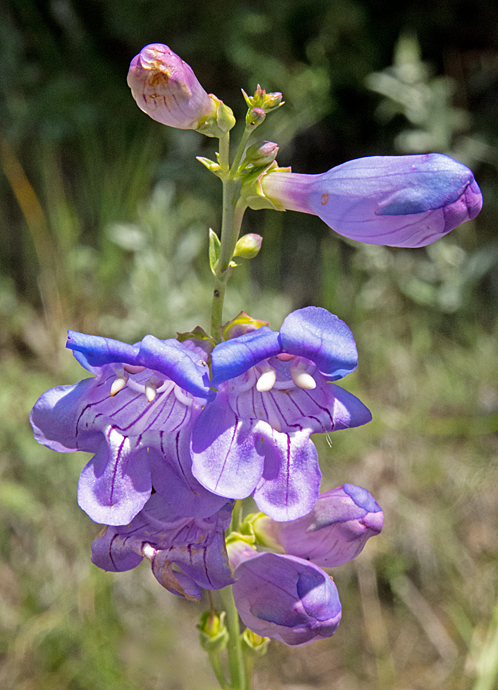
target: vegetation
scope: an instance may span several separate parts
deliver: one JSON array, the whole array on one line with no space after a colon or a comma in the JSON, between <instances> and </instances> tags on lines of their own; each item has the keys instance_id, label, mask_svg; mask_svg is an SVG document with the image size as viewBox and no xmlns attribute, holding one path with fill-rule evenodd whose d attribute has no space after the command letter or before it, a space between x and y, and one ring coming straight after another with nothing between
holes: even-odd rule
<instances>
[{"instance_id":1,"label":"vegetation","mask_svg":"<svg viewBox=\"0 0 498 690\"><path fill-rule=\"evenodd\" d=\"M191 65L202 83L241 114L245 106L238 88L282 91L287 105L261 135L282 145L279 162L298 172L321 172L345 160L364 155L433 150L451 154L472 167L483 191L485 208L479 217L425 250L404 250L358 245L331 233L318 219L294 213L249 212L244 228L264 235L262 256L237 270L227 293L227 319L242 309L278 328L288 310L312 304L328 308L350 324L358 343L361 365L345 384L372 409L375 421L363 428L318 439L326 490L347 481L368 487L386 513L386 526L357 561L334 572L343 604L343 621L334 639L292 651L274 642L255 679L257 690L292 688L335 690L492 690L498 684L498 359L496 351L498 296L497 100L496 9L485 0L465 7L455 0L396 8L381 0L282 0L274 2L164 3L99 0L47 2L8 0L0 10L0 356L0 686L6 690L191 690L216 686L196 639L200 606L179 600L158 587L147 566L119 575L106 574L90 564L89 546L99 530L76 506L76 483L86 457L54 453L34 443L27 418L34 401L47 387L79 380L82 370L64 348L65 328L136 341L149 332L162 338L209 322L208 227L218 228L220 189L194 158L212 154L212 141L154 123L138 110L125 84L129 60L148 42L165 41Z\"/></svg>"}]
</instances>

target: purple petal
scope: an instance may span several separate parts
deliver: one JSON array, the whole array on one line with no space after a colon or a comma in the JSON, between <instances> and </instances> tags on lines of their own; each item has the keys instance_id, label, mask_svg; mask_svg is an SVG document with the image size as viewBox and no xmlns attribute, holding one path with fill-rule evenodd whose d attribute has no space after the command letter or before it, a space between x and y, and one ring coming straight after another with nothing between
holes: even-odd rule
<instances>
[{"instance_id":1,"label":"purple petal","mask_svg":"<svg viewBox=\"0 0 498 690\"><path fill-rule=\"evenodd\" d=\"M321 477L316 449L309 437L309 431L301 431L290 434L280 433L272 429L264 434L265 440L263 446L265 461L262 478L252 495L259 509L279 523L299 518L311 511L318 497Z\"/></svg>"},{"instance_id":2,"label":"purple petal","mask_svg":"<svg viewBox=\"0 0 498 690\"><path fill-rule=\"evenodd\" d=\"M90 452L96 452L102 441L102 434L99 428L77 429L77 421L89 394L95 387L96 379L92 378L81 381L73 385L58 386L45 392L36 402L30 414L30 420L34 433L35 438L39 443L59 452L72 452L78 450Z\"/></svg>"},{"instance_id":3,"label":"purple petal","mask_svg":"<svg viewBox=\"0 0 498 690\"><path fill-rule=\"evenodd\" d=\"M205 361L200 358L198 354L186 346L173 339L162 341L150 335L144 337L140 346L139 363L166 375L183 389L198 397L206 398L210 396L209 370Z\"/></svg>"},{"instance_id":4,"label":"purple petal","mask_svg":"<svg viewBox=\"0 0 498 690\"><path fill-rule=\"evenodd\" d=\"M250 495L262 475L264 462L261 437L255 431L255 421L240 419L233 411L228 403L226 394L220 392L214 401L206 406L195 422L192 434L192 472L198 481L211 492L228 498L241 499Z\"/></svg>"},{"instance_id":5,"label":"purple petal","mask_svg":"<svg viewBox=\"0 0 498 690\"><path fill-rule=\"evenodd\" d=\"M114 429L109 428L106 433L107 443L103 443L96 454L82 471L78 485L78 503L94 522L109 525L127 525L143 507L151 494L151 480L146 449L132 450L130 440L122 435Z\"/></svg>"},{"instance_id":6,"label":"purple petal","mask_svg":"<svg viewBox=\"0 0 498 690\"><path fill-rule=\"evenodd\" d=\"M69 330L66 347L72 350L81 365L91 371L96 367L101 367L107 364L116 363L124 363L136 365L139 348L135 345L130 345L113 339L97 336L84 334Z\"/></svg>"},{"instance_id":7,"label":"purple petal","mask_svg":"<svg viewBox=\"0 0 498 690\"><path fill-rule=\"evenodd\" d=\"M91 546L92 554L91 560L95 565L103 570L113 572L121 572L130 570L138 566L144 558L142 556L130 550L116 532L112 528L106 527L104 534L95 539Z\"/></svg>"},{"instance_id":8,"label":"purple petal","mask_svg":"<svg viewBox=\"0 0 498 690\"><path fill-rule=\"evenodd\" d=\"M363 549L369 538L378 535L382 529L384 518L381 508L366 489L348 484L320 495L310 513L298 520L277 524L264 519L260 527L275 542L283 547L287 553L309 560L322 567L336 567L356 558Z\"/></svg>"},{"instance_id":9,"label":"purple petal","mask_svg":"<svg viewBox=\"0 0 498 690\"><path fill-rule=\"evenodd\" d=\"M233 592L237 608L244 624L259 635L272 637L290 646L299 646L308 644L318 639L332 636L337 629L341 618L341 606L335 584L320 568L299 558L269 553L260 553L239 565L235 571L236 582L233 586Z\"/></svg>"},{"instance_id":10,"label":"purple petal","mask_svg":"<svg viewBox=\"0 0 498 690\"><path fill-rule=\"evenodd\" d=\"M280 331L280 340L283 351L302 356L314 362L323 375L335 381L356 369L358 357L355 341L349 327L335 315L322 308L314 307L308 307L293 312L286 317Z\"/></svg>"},{"instance_id":11,"label":"purple petal","mask_svg":"<svg viewBox=\"0 0 498 690\"><path fill-rule=\"evenodd\" d=\"M258 329L216 345L212 353L212 385L216 387L223 382L236 377L242 374L256 364L267 358L278 354L281 350L278 333L265 326Z\"/></svg>"},{"instance_id":12,"label":"purple petal","mask_svg":"<svg viewBox=\"0 0 498 690\"><path fill-rule=\"evenodd\" d=\"M159 446L154 439L155 448L150 444L148 458L154 488L163 498L165 512L162 519L169 522L173 521L181 517L205 518L211 515L220 509L226 502L226 498L213 494L203 487L192 475L190 448L191 428L187 427L173 433L160 432ZM146 433L143 439L143 445L147 445L148 438Z\"/></svg>"},{"instance_id":13,"label":"purple petal","mask_svg":"<svg viewBox=\"0 0 498 690\"><path fill-rule=\"evenodd\" d=\"M142 366L164 374L182 388L195 396L205 398L210 397L210 386L208 369L207 365L195 351L173 339L162 341L151 335L145 336L141 343L134 345L129 345L116 340L69 331L68 336L67 347L72 349L81 364L92 371L96 368L115 363L136 366Z\"/></svg>"},{"instance_id":14,"label":"purple petal","mask_svg":"<svg viewBox=\"0 0 498 690\"><path fill-rule=\"evenodd\" d=\"M275 172L265 175L261 181L263 192L277 208L294 210L317 215L330 227L341 235L365 243L407 247L421 247L435 241L458 225L476 217L482 206L482 195L471 171L459 162L440 154L423 154L425 155L367 157L349 161L320 175L307 175L284 172Z\"/></svg>"}]
</instances>

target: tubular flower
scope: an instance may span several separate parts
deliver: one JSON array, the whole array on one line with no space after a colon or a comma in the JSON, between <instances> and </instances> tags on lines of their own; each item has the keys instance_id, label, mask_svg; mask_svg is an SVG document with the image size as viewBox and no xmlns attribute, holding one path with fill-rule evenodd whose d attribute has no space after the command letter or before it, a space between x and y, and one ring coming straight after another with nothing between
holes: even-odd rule
<instances>
[{"instance_id":1,"label":"tubular flower","mask_svg":"<svg viewBox=\"0 0 498 690\"><path fill-rule=\"evenodd\" d=\"M284 523L278 523L265 516L258 518L253 527L260 541L264 544L281 546L286 553L306 559L322 567L334 567L339 566L357 557L370 537L378 535L383 528L384 516L381 508L366 489L352 484L345 484L320 495L312 511L307 515L297 520Z\"/></svg>"},{"instance_id":2,"label":"tubular flower","mask_svg":"<svg viewBox=\"0 0 498 690\"><path fill-rule=\"evenodd\" d=\"M208 95L199 82L190 66L186 63L167 46L162 44L151 44L144 47L131 63L127 80L133 96L139 108L155 120L163 124L180 129L197 129L207 118L216 116L219 102Z\"/></svg>"},{"instance_id":3,"label":"tubular flower","mask_svg":"<svg viewBox=\"0 0 498 690\"><path fill-rule=\"evenodd\" d=\"M218 387L216 398L205 406L194 424L192 435L192 473L211 492L228 498L241 499L252 494L259 508L276 521L294 520L310 512L318 497L321 476L316 449L309 434L358 426L371 420L371 416L367 408L355 397L332 382L355 370L357 363L357 350L351 331L338 317L321 308L309 307L291 313L285 320L279 333L265 326L218 344L212 352L212 385Z\"/></svg>"},{"instance_id":4,"label":"tubular flower","mask_svg":"<svg viewBox=\"0 0 498 690\"><path fill-rule=\"evenodd\" d=\"M482 196L471 169L445 155L432 153L422 155L365 157L346 162L322 174L310 175L270 170L260 178L251 206L261 207L261 196L279 210L289 209L319 216L327 225L341 235L363 243L405 247L422 247L435 241L462 223L476 217L482 208Z\"/></svg>"},{"instance_id":5,"label":"tubular flower","mask_svg":"<svg viewBox=\"0 0 498 690\"><path fill-rule=\"evenodd\" d=\"M44 393L35 404L30 417L36 440L40 443L60 452L80 450L96 454L81 472L78 488L78 504L96 522L108 525L127 525L144 506L154 488L164 499L169 511L169 521L186 516L202 518L211 515L226 502L208 492L193 477L191 471L190 440L192 426L206 400L210 396L208 371L203 350L188 341L180 343L173 339L162 341L148 334L139 344L131 345L107 338L70 332L67 344L80 364L95 375L74 385L59 386Z\"/></svg>"},{"instance_id":6,"label":"tubular flower","mask_svg":"<svg viewBox=\"0 0 498 690\"><path fill-rule=\"evenodd\" d=\"M146 556L150 561L153 573L160 584L174 594L191 599L200 599L202 595L201 589L220 589L231 584L233 580L225 547L224 533L230 523L232 504L227 502L216 514L206 518L183 518L171 522L169 518L170 508L158 493L152 495L144 507L127 526L108 527L92 544L92 562L102 570L120 572L134 569ZM181 572L172 568L173 564L181 568Z\"/></svg>"},{"instance_id":7,"label":"tubular flower","mask_svg":"<svg viewBox=\"0 0 498 690\"><path fill-rule=\"evenodd\" d=\"M261 636L274 638L289 646L302 646L323 638L330 637L336 632L341 619L342 610L336 586L330 576L314 564L297 557L270 553L258 553L247 547L243 554L238 554L236 559L232 560L232 554L230 550L230 560L234 569L234 578L233 593L238 612L244 624L251 630Z\"/></svg>"}]
</instances>

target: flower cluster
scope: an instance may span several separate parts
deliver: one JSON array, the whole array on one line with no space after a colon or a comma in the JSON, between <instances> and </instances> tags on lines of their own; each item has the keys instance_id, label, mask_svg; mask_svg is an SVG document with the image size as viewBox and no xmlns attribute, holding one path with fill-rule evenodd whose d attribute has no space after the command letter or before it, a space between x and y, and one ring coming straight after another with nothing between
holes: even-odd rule
<instances>
[{"instance_id":1,"label":"flower cluster","mask_svg":"<svg viewBox=\"0 0 498 690\"><path fill-rule=\"evenodd\" d=\"M252 630L260 635L275 638L290 646L301 646L334 634L341 619L341 605L335 583L322 568L339 566L355 558L361 551L369 537L380 534L384 520L383 511L366 489L351 484L347 484L320 495L313 510L304 518L286 523L278 523L263 515L252 520L252 527L259 543L286 553L257 552L242 540L230 542L228 549L236 580L233 589L236 604L243 622Z\"/></svg>"},{"instance_id":2,"label":"flower cluster","mask_svg":"<svg viewBox=\"0 0 498 690\"><path fill-rule=\"evenodd\" d=\"M336 567L354 559L383 526L383 512L367 490L349 483L319 495L321 474L312 434L353 428L369 422L372 415L362 402L335 382L355 370L358 358L354 337L345 323L323 308L308 307L289 313L278 332L244 314L221 327L222 297L235 257L252 258L260 251L262 237L252 234L237 238L246 207L288 209L317 215L343 236L368 243L410 247L427 245L479 213L483 199L470 169L442 154L363 158L345 163L320 175L302 175L277 167L278 146L271 141L248 145L251 134L282 103L282 93L267 93L259 85L253 97L243 93L248 109L243 137L230 167L228 134L235 122L231 109L202 87L191 68L164 44L149 44L131 62L128 82L138 106L157 122L180 129L191 129L221 140L217 161L199 160L222 179L225 191L223 237L210 234L210 260L215 279L211 337L197 329L176 339L160 340L149 334L136 344L69 331L67 346L92 377L73 385L59 386L44 393L35 404L30 417L36 440L58 452L84 451L93 454L79 477L78 504L95 522L106 526L92 545L92 563L112 572L131 570L146 557L158 582L172 593L190 599L201 599L203 589L221 589L231 585L240 617L254 635L269 636L295 647L335 634L341 618L341 605L334 581L322 568ZM234 502L252 496L261 513L246 517L238 533L239 519L232 516ZM225 640L220 617L210 632ZM224 537L232 519L232 529L227 545ZM209 637L210 623L203 632Z\"/></svg>"}]
</instances>

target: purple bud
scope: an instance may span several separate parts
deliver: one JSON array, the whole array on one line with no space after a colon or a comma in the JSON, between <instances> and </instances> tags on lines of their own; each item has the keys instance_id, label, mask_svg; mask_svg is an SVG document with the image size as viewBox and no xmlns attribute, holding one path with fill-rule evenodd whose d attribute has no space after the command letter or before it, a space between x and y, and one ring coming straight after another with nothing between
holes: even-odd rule
<instances>
[{"instance_id":1,"label":"purple bud","mask_svg":"<svg viewBox=\"0 0 498 690\"><path fill-rule=\"evenodd\" d=\"M383 526L384 516L380 507L366 489L352 484L346 484L320 495L312 511L307 515L291 522L279 523L265 517L257 521L254 528L258 538L268 544L278 544L289 554L309 560L322 567L334 567L339 566L355 558L363 549L368 539L380 533Z\"/></svg>"},{"instance_id":2,"label":"purple bud","mask_svg":"<svg viewBox=\"0 0 498 690\"><path fill-rule=\"evenodd\" d=\"M241 619L248 628L260 636L274 638L290 646L300 646L334 635L341 618L341 605L335 584L327 574L315 565L297 557L268 553L258 553L241 562L235 569L233 591L236 605Z\"/></svg>"},{"instance_id":3,"label":"purple bud","mask_svg":"<svg viewBox=\"0 0 498 690\"><path fill-rule=\"evenodd\" d=\"M265 197L278 208L294 210L316 215L339 234L364 243L406 247L420 247L430 244L449 232L460 224L476 217L482 206L482 196L471 169L445 155L432 153L423 155L366 157L347 162L319 175L308 175L277 171L266 174L260 182Z\"/></svg>"},{"instance_id":4,"label":"purple bud","mask_svg":"<svg viewBox=\"0 0 498 690\"><path fill-rule=\"evenodd\" d=\"M198 129L208 117L216 117L219 102L208 95L199 82L190 66L186 63L167 46L162 44L149 44L132 60L129 71L127 81L133 96L141 110L160 123L180 129Z\"/></svg>"}]
</instances>

